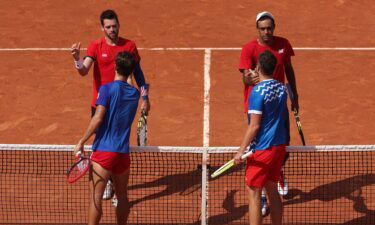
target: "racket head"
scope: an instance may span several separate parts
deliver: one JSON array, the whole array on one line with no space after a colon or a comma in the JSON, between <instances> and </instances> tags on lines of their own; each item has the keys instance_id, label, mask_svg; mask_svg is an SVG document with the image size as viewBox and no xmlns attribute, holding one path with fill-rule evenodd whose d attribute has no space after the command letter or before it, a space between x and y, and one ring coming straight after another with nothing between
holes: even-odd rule
<instances>
[{"instance_id":1,"label":"racket head","mask_svg":"<svg viewBox=\"0 0 375 225\"><path fill-rule=\"evenodd\" d=\"M142 110L141 115L138 121L137 126L137 142L138 146L146 146L147 144L147 116L145 112L145 111Z\"/></svg>"},{"instance_id":2,"label":"racket head","mask_svg":"<svg viewBox=\"0 0 375 225\"><path fill-rule=\"evenodd\" d=\"M90 168L91 163L89 158L84 157L83 153L82 155L81 153L77 158L75 162L67 171L67 179L68 183L73 183L75 182L85 175Z\"/></svg>"},{"instance_id":3,"label":"racket head","mask_svg":"<svg viewBox=\"0 0 375 225\"><path fill-rule=\"evenodd\" d=\"M211 178L214 178L222 174L231 168L235 165L235 163L234 159L232 159L218 169L212 173ZM243 160L245 159L254 153L255 153L255 151L254 149L250 149L250 150L241 156L242 161Z\"/></svg>"},{"instance_id":4,"label":"racket head","mask_svg":"<svg viewBox=\"0 0 375 225\"><path fill-rule=\"evenodd\" d=\"M214 178L222 174L229 169L235 165L235 163L234 159L233 159L229 161L222 166L211 174L211 178Z\"/></svg>"},{"instance_id":5,"label":"racket head","mask_svg":"<svg viewBox=\"0 0 375 225\"><path fill-rule=\"evenodd\" d=\"M305 142L304 135L302 129L302 127L299 117L297 110L293 110L295 119L296 121L297 127L303 146L305 146Z\"/></svg>"}]
</instances>

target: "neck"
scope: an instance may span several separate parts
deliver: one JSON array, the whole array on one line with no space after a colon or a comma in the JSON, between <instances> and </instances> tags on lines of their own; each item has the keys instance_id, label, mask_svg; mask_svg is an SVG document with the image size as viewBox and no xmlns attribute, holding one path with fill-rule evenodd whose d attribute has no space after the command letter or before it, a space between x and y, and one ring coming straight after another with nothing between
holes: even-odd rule
<instances>
[{"instance_id":1,"label":"neck","mask_svg":"<svg viewBox=\"0 0 375 225\"><path fill-rule=\"evenodd\" d=\"M127 79L128 77L123 76L116 73L115 76L114 80L119 81L127 82Z\"/></svg>"},{"instance_id":2,"label":"neck","mask_svg":"<svg viewBox=\"0 0 375 225\"><path fill-rule=\"evenodd\" d=\"M267 46L272 46L273 42L273 37L271 40L267 41L265 41L260 38L257 39L257 40L260 45Z\"/></svg>"},{"instance_id":3,"label":"neck","mask_svg":"<svg viewBox=\"0 0 375 225\"><path fill-rule=\"evenodd\" d=\"M272 76L266 75L261 73L259 74L260 82L261 82L265 80L269 80L273 79Z\"/></svg>"},{"instance_id":4,"label":"neck","mask_svg":"<svg viewBox=\"0 0 375 225\"><path fill-rule=\"evenodd\" d=\"M114 38L114 40L106 36L105 35L106 42L107 44L113 46L118 44L119 38L118 36L115 40Z\"/></svg>"}]
</instances>

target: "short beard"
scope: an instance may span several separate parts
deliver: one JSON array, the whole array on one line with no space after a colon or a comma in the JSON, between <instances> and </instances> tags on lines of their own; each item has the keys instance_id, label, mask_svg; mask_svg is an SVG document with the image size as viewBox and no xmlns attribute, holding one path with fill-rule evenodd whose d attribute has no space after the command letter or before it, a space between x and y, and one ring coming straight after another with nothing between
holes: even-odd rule
<instances>
[{"instance_id":1,"label":"short beard","mask_svg":"<svg viewBox=\"0 0 375 225\"><path fill-rule=\"evenodd\" d=\"M108 34L106 34L107 38L109 38L112 42L116 43L117 42L119 38L118 34L117 32L114 38L113 38Z\"/></svg>"}]
</instances>

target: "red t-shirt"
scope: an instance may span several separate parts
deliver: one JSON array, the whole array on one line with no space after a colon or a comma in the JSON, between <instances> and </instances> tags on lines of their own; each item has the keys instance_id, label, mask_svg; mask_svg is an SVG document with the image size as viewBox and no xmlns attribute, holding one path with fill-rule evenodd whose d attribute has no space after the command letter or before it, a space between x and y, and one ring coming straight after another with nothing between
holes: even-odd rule
<instances>
[{"instance_id":1,"label":"red t-shirt","mask_svg":"<svg viewBox=\"0 0 375 225\"><path fill-rule=\"evenodd\" d=\"M91 57L94 61L93 78L93 96L91 106L95 107L95 105L99 89L103 85L113 81L115 74L115 58L119 52L127 51L133 54L135 58L137 63L139 63L140 59L137 48L134 42L130 40L119 37L118 45L114 46L109 45L106 43L106 39L103 37L90 43L87 49L86 57Z\"/></svg>"},{"instance_id":2,"label":"red t-shirt","mask_svg":"<svg viewBox=\"0 0 375 225\"><path fill-rule=\"evenodd\" d=\"M274 54L277 59L277 64L273 76L274 79L280 81L281 83L285 83L284 64L291 61L291 56L294 56L294 52L292 47L288 40L282 37L274 36L274 42L272 46L268 46L260 45L257 39L251 41L244 45L241 52L240 60L239 69L250 69L254 70L257 64L258 58L261 53L266 50L270 51ZM245 113L248 109L248 99L251 92L253 86L245 86L244 91L244 99Z\"/></svg>"}]
</instances>

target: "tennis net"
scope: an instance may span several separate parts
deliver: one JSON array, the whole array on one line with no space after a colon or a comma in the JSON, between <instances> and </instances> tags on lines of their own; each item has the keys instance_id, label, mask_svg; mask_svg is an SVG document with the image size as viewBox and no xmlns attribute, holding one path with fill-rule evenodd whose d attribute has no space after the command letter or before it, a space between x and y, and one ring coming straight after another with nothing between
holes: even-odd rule
<instances>
[{"instance_id":1,"label":"tennis net","mask_svg":"<svg viewBox=\"0 0 375 225\"><path fill-rule=\"evenodd\" d=\"M210 179L208 175L234 156L237 147L132 147L132 160L130 184L128 189L131 210L128 222L134 224L248 224L248 205L247 194L244 182L244 165L236 166L217 178ZM349 225L362 224L374 224L375 217L375 145L359 145L355 146L322 146L288 147L290 157L283 169L289 184L289 194L283 197L284 211L284 224L345 224ZM83 224L87 222L87 212L89 201L88 175L73 184L67 184L65 176L66 170L73 163L72 145L16 145L2 144L0 148L0 224ZM114 208L110 200L103 203L103 211L102 224L116 224ZM267 215L263 224L270 224L270 219ZM206 182L206 190L202 190L202 182ZM205 212L206 218L201 218L202 212ZM203 197L207 204L202 204ZM208 157L202 157L206 152ZM208 158L207 162L201 160Z\"/></svg>"}]
</instances>

